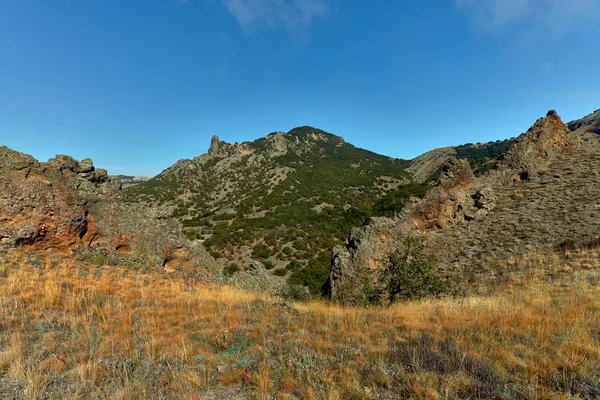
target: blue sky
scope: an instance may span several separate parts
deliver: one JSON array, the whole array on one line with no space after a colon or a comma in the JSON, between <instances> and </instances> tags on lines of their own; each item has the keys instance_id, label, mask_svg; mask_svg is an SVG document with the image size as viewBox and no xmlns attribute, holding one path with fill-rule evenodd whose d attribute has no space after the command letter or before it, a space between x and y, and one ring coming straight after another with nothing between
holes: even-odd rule
<instances>
[{"instance_id":1,"label":"blue sky","mask_svg":"<svg viewBox=\"0 0 600 400\"><path fill-rule=\"evenodd\" d=\"M275 131L308 124L339 135L357 146L398 158L412 158L435 147L508 138L519 134L550 109L556 109L566 122L600 108L600 0L77 0L0 0L0 143L44 160L58 153L94 159L95 165L115 174L155 175L181 158L190 158L207 151L213 133L230 142L252 140Z\"/></svg>"}]
</instances>

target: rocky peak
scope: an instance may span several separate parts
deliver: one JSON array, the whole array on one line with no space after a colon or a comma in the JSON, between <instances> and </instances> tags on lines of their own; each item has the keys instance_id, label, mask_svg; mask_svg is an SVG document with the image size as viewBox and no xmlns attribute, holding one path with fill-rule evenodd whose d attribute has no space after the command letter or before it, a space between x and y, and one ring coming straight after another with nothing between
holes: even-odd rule
<instances>
[{"instance_id":1,"label":"rocky peak","mask_svg":"<svg viewBox=\"0 0 600 400\"><path fill-rule=\"evenodd\" d=\"M210 146L208 150L208 154L215 154L215 155L220 152L219 151L221 143L218 136L217 135L213 135L211 139L211 141Z\"/></svg>"},{"instance_id":2,"label":"rocky peak","mask_svg":"<svg viewBox=\"0 0 600 400\"><path fill-rule=\"evenodd\" d=\"M574 151L580 142L579 137L569 130L555 111L550 111L545 117L538 120L526 133L522 134L498 162L496 169L479 177L475 177L468 161L449 157L451 152L444 152L435 164L441 165L439 178L432 184L423 199L414 199L406 204L403 214L392 220L374 220L367 226L352 230L345 246L338 246L333 250L329 286L332 298L344 302L364 301L363 286L378 288L381 284L379 273L389 260L389 256L400 246L404 237L414 234L425 234L431 237L442 236L455 231L468 231L470 226L485 224L491 211L496 213L499 196L514 188L513 181L519 183L533 177L542 169L558 158L556 154ZM438 249L442 254L449 249Z\"/></svg>"},{"instance_id":3,"label":"rocky peak","mask_svg":"<svg viewBox=\"0 0 600 400\"><path fill-rule=\"evenodd\" d=\"M39 163L32 156L15 151L5 146L0 146L0 172L12 170L18 171L33 167Z\"/></svg>"},{"instance_id":4,"label":"rocky peak","mask_svg":"<svg viewBox=\"0 0 600 400\"><path fill-rule=\"evenodd\" d=\"M544 118L538 119L532 127L525 133L518 137L515 143L503 156L498 162L497 169L507 171L515 183L526 180L534 176L540 168L544 166L551 157L557 154L579 145L580 141L579 137L571 132L554 110L550 110Z\"/></svg>"},{"instance_id":5,"label":"rocky peak","mask_svg":"<svg viewBox=\"0 0 600 400\"><path fill-rule=\"evenodd\" d=\"M248 149L246 144L228 143L224 141L219 140L218 136L214 135L211 140L211 143L207 155L211 157L223 158L232 156L247 153Z\"/></svg>"},{"instance_id":6,"label":"rocky peak","mask_svg":"<svg viewBox=\"0 0 600 400\"><path fill-rule=\"evenodd\" d=\"M275 152L279 154L283 154L287 153L288 147L287 139L285 137L283 132L276 132L276 133L269 135L268 138L270 141L273 147Z\"/></svg>"}]
</instances>

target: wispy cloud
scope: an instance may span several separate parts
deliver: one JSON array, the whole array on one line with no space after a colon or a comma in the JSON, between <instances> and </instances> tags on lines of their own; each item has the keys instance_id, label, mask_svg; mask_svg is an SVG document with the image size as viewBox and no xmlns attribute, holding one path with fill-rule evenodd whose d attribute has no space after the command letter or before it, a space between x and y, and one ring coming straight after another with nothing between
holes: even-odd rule
<instances>
[{"instance_id":1,"label":"wispy cloud","mask_svg":"<svg viewBox=\"0 0 600 400\"><path fill-rule=\"evenodd\" d=\"M467 14L478 28L489 30L493 30L501 28L512 23L523 22L556 30L565 29L566 25L576 19L596 19L600 17L600 0L454 0L458 9Z\"/></svg>"},{"instance_id":2,"label":"wispy cloud","mask_svg":"<svg viewBox=\"0 0 600 400\"><path fill-rule=\"evenodd\" d=\"M569 93L569 97L576 99L600 98L600 90L576 90Z\"/></svg>"},{"instance_id":3,"label":"wispy cloud","mask_svg":"<svg viewBox=\"0 0 600 400\"><path fill-rule=\"evenodd\" d=\"M306 30L315 19L322 18L328 15L330 11L330 0L221 0L224 5L239 24L241 28L245 33L250 34L262 30L268 30L282 28L293 33L298 33Z\"/></svg>"}]
</instances>

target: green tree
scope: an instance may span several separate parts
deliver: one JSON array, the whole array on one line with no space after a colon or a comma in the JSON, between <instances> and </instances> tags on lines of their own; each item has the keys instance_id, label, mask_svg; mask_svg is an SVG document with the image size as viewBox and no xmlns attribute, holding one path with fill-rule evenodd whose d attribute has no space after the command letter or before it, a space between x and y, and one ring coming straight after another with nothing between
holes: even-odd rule
<instances>
[{"instance_id":1,"label":"green tree","mask_svg":"<svg viewBox=\"0 0 600 400\"><path fill-rule=\"evenodd\" d=\"M416 299L431 295L438 295L444 291L444 287L443 283L436 272L436 263L433 257L426 253L427 241L423 235L416 236L407 236L401 249L393 253L390 257L389 264L383 271L382 276L384 281L385 295L391 303L400 299Z\"/></svg>"}]
</instances>

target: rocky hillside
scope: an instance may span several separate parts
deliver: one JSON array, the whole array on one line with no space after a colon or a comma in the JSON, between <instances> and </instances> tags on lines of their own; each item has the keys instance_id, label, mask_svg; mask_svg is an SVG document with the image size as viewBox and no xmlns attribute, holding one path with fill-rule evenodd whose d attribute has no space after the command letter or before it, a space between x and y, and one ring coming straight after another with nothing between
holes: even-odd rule
<instances>
[{"instance_id":1,"label":"rocky hillside","mask_svg":"<svg viewBox=\"0 0 600 400\"><path fill-rule=\"evenodd\" d=\"M452 290L463 289L468 285L471 289L479 283L489 283L509 272L495 267L497 262L536 249L553 249L571 243L586 243L600 234L598 215L600 202L598 163L600 159L600 144L597 138L582 145L583 133L570 131L555 112L551 110L545 118L540 119L525 133L518 137L500 157L493 169L478 176L474 174L470 163L464 160L451 160L445 164L438 179L422 200L414 199L401 215L392 219L374 219L367 225L353 230L345 246L335 247L330 278L332 298L345 302L365 302L364 287L377 288L383 284L381 273L390 261L390 256L404 247L406 236L425 235L429 240L429 252L437 258L440 272Z\"/></svg>"},{"instance_id":2,"label":"rocky hillside","mask_svg":"<svg viewBox=\"0 0 600 400\"><path fill-rule=\"evenodd\" d=\"M594 113L590 114L583 118L569 123L568 124L569 129L577 133L587 139L593 140L597 138L597 135L600 135L600 110L596 110Z\"/></svg>"},{"instance_id":3,"label":"rocky hillside","mask_svg":"<svg viewBox=\"0 0 600 400\"><path fill-rule=\"evenodd\" d=\"M435 150L411 161L393 159L354 147L342 138L312 127L300 127L287 133L275 132L252 142L230 144L213 137L208 152L191 160L181 160L152 180L125 191L127 200L132 203L168 207L186 228L187 237L201 241L231 274L244 270L270 270L271 275L288 278L291 283L310 287L312 293L318 293L328 277L332 247L342 243L352 227L361 225L372 216L393 217L402 211L409 198L423 196L432 182L439 178L443 164L458 154L470 161L477 174L487 171L507 149L512 141L472 144ZM245 281L238 276L233 281Z\"/></svg>"},{"instance_id":4,"label":"rocky hillside","mask_svg":"<svg viewBox=\"0 0 600 400\"><path fill-rule=\"evenodd\" d=\"M120 178L122 188L130 187L133 186L141 184L146 182L151 178L144 176L137 176L123 175L119 175L119 180Z\"/></svg>"},{"instance_id":5,"label":"rocky hillside","mask_svg":"<svg viewBox=\"0 0 600 400\"><path fill-rule=\"evenodd\" d=\"M200 240L232 272L255 267L259 260L275 276L287 276L299 283L308 284L316 293L327 278L332 247L342 242L351 228L361 224L377 210L378 200L396 188L411 184L411 174L406 171L409 162L383 156L354 147L342 138L312 127L300 127L287 133L277 132L257 140L240 144L230 144L213 137L208 152L191 160L181 160L149 182L126 190L127 199L133 203L168 206L186 228L188 236Z\"/></svg>"},{"instance_id":6,"label":"rocky hillside","mask_svg":"<svg viewBox=\"0 0 600 400\"><path fill-rule=\"evenodd\" d=\"M76 254L99 263L113 262L138 268L151 268L171 272L176 270L210 279L219 279L220 271L214 261L200 245L189 242L183 235L179 223L167 218L167 214L159 209L151 209L141 206L124 205L121 201L121 184L117 177L108 176L106 170L95 168L90 158L79 162L68 156L59 155L47 162L39 162L32 157L12 150L6 147L0 147L0 252L18 248L52 252L71 256Z\"/></svg>"}]
</instances>

